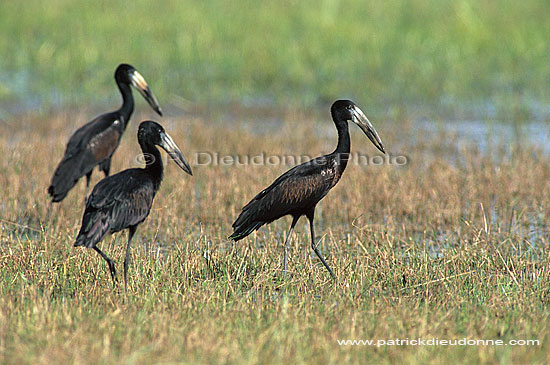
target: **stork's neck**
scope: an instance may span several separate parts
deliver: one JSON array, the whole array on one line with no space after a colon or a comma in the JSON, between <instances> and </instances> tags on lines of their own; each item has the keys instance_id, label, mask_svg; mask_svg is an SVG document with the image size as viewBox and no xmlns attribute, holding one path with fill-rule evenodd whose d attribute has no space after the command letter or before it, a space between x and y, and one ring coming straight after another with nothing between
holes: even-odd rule
<instances>
[{"instance_id":1,"label":"stork's neck","mask_svg":"<svg viewBox=\"0 0 550 365\"><path fill-rule=\"evenodd\" d=\"M336 119L334 119L338 134L338 143L335 150L332 154L336 156L342 172L345 168L349 159L350 153L350 148L351 144L350 139L348 124L346 121L341 121Z\"/></svg>"},{"instance_id":2,"label":"stork's neck","mask_svg":"<svg viewBox=\"0 0 550 365\"><path fill-rule=\"evenodd\" d=\"M124 129L125 129L134 110L134 99L129 84L117 82L119 89L123 99L122 107L119 109L119 113L121 114L124 119Z\"/></svg>"},{"instance_id":3,"label":"stork's neck","mask_svg":"<svg viewBox=\"0 0 550 365\"><path fill-rule=\"evenodd\" d=\"M334 152L337 153L348 153L349 155L350 149L350 138L348 124L347 122L335 122L338 133L338 143L336 148Z\"/></svg>"},{"instance_id":4,"label":"stork's neck","mask_svg":"<svg viewBox=\"0 0 550 365\"><path fill-rule=\"evenodd\" d=\"M155 190L157 190L163 177L163 164L160 152L155 146L147 142L139 141L144 157L145 162L146 164L144 169L153 179L155 186Z\"/></svg>"},{"instance_id":5,"label":"stork's neck","mask_svg":"<svg viewBox=\"0 0 550 365\"><path fill-rule=\"evenodd\" d=\"M351 145L349 132L348 123L344 121L335 120L335 124L338 132L338 143L334 152L332 153L345 153L350 154L350 145Z\"/></svg>"}]
</instances>

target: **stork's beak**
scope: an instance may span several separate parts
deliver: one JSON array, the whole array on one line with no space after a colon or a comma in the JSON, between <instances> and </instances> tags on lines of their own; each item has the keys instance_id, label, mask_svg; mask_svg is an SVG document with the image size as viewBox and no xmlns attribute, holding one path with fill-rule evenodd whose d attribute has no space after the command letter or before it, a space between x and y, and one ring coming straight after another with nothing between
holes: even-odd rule
<instances>
[{"instance_id":1,"label":"stork's beak","mask_svg":"<svg viewBox=\"0 0 550 365\"><path fill-rule=\"evenodd\" d=\"M190 166L186 160L183 154L179 148L175 143L171 137L166 133L161 133L161 141L159 145L161 147L166 151L174 162L183 170L188 174L192 175L192 171Z\"/></svg>"},{"instance_id":2,"label":"stork's beak","mask_svg":"<svg viewBox=\"0 0 550 365\"><path fill-rule=\"evenodd\" d=\"M373 126L368 119L364 114L359 108L355 106L351 111L353 116L352 121L359 126L362 130L376 147L383 153L386 153L384 148L381 140Z\"/></svg>"},{"instance_id":3,"label":"stork's beak","mask_svg":"<svg viewBox=\"0 0 550 365\"><path fill-rule=\"evenodd\" d=\"M130 77L132 85L136 88L145 99L148 102L155 112L161 116L163 115L160 107L156 98L150 89L147 83L143 77L138 71L134 70Z\"/></svg>"}]
</instances>

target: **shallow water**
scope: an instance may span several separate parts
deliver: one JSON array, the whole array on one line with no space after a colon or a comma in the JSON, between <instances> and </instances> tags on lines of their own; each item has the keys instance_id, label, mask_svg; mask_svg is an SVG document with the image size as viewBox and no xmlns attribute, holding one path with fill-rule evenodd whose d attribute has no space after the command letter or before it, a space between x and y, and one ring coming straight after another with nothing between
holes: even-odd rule
<instances>
[{"instance_id":1,"label":"shallow water","mask_svg":"<svg viewBox=\"0 0 550 365\"><path fill-rule=\"evenodd\" d=\"M477 146L483 152L487 153L494 147L499 146L512 147L520 145L524 146L529 145L544 152L546 154L550 154L550 124L539 121L534 121L517 124L476 120L464 121L453 121L437 122L424 120L413 122L412 128L416 133L427 137L432 135L434 139L439 134L454 136L453 141L456 141L458 147Z\"/></svg>"},{"instance_id":2,"label":"shallow water","mask_svg":"<svg viewBox=\"0 0 550 365\"><path fill-rule=\"evenodd\" d=\"M423 152L428 157L441 158L454 165L461 163L461 156L459 151L470 148L474 148L484 154L492 154L497 164L503 156L508 156L519 146L532 148L546 156L550 156L550 124L540 121L534 121L515 124L501 122L476 120L460 121L447 121L417 120L409 123L406 127L397 129L393 144L389 149L392 153L405 155L408 148L414 144L445 138L443 152L429 147ZM239 124L256 135L266 135L277 133L286 122L276 114L263 117L251 115L240 118L236 115L230 116L220 115L215 122ZM4 241L31 241L41 239L40 223L23 219L19 221L0 224ZM539 246L548 234L544 218L534 214L529 219L529 226L510 224L509 231L533 247ZM449 232L441 232L430 238L422 237L417 238L418 244L424 244L431 258L441 258L446 250L454 246L459 238ZM336 139L336 130L327 116L317 124L318 128L314 132L321 138L326 139L328 144ZM489 206L488 215L490 225L507 224L507 218L498 216L497 212ZM163 256L172 249L174 243L165 243L161 237L154 245L160 250ZM386 133L393 130L393 126L384 126ZM318 224L324 223L319 219ZM207 246L205 252L210 251Z\"/></svg>"},{"instance_id":3,"label":"shallow water","mask_svg":"<svg viewBox=\"0 0 550 365\"><path fill-rule=\"evenodd\" d=\"M447 137L446 143L454 143L457 149L475 147L484 153L490 152L496 147L505 147L505 150L509 151L518 146L529 146L540 150L546 155L550 155L550 123L542 121L527 121L520 123L512 123L501 121L487 120L448 120L444 121L424 120L411 121L404 129L396 123L398 137L397 142L393 147L397 149L413 144L421 139L425 141ZM284 124L284 120L275 116L250 118L227 118L225 122L240 124L256 135L268 135L277 132ZM328 116L324 118L320 118L314 133L321 138L332 139L336 140L336 131ZM379 131L379 125L373 122Z\"/></svg>"}]
</instances>

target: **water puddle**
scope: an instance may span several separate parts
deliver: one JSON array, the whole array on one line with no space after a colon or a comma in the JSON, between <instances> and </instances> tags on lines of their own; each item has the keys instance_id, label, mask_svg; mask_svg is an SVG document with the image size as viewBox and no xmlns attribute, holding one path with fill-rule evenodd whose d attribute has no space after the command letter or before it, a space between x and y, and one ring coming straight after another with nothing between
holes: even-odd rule
<instances>
[{"instance_id":1,"label":"water puddle","mask_svg":"<svg viewBox=\"0 0 550 365\"><path fill-rule=\"evenodd\" d=\"M416 133L413 133L412 138L419 138L416 136L421 136L426 139L446 136L450 142L454 142L459 149L468 148L474 146L478 148L482 153L491 153L498 147L504 146L509 152L513 147L520 146L530 146L541 150L545 155L550 155L550 124L540 121L532 121L519 124L475 120L467 121L453 121L437 122L424 120L412 122L412 130Z\"/></svg>"}]
</instances>

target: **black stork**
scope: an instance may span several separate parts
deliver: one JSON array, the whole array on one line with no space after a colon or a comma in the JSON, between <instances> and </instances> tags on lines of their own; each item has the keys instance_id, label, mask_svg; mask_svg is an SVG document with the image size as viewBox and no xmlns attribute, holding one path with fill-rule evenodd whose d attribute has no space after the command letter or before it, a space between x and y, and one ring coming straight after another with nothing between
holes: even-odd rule
<instances>
[{"instance_id":1,"label":"black stork","mask_svg":"<svg viewBox=\"0 0 550 365\"><path fill-rule=\"evenodd\" d=\"M145 121L140 124L138 131L138 141L141 147L146 164L144 168L138 168L128 169L114 175L106 177L96 185L87 201L85 211L83 215L81 228L73 246L83 246L94 249L108 264L114 285L117 281L114 262L98 248L97 244L108 234L118 232L125 229L129 230L124 269L124 282L126 291L131 239L136 231L138 225L145 220L150 211L154 197L160 186L163 176L163 165L159 151L155 146L161 146L176 164L187 173L192 175L192 171L181 151L170 136L166 133L161 125L152 121Z\"/></svg>"},{"instance_id":2,"label":"black stork","mask_svg":"<svg viewBox=\"0 0 550 365\"><path fill-rule=\"evenodd\" d=\"M48 192L51 197L52 202L61 202L82 176L86 175L86 201L88 196L90 181L93 169L98 165L100 170L104 172L105 176L109 175L112 156L118 146L134 110L134 100L130 86L131 85L139 91L156 113L162 116L162 112L156 99L142 75L132 66L126 64L120 64L116 69L114 77L123 98L123 104L118 110L98 116L74 132L67 144L64 156L58 165L51 180Z\"/></svg>"},{"instance_id":3,"label":"black stork","mask_svg":"<svg viewBox=\"0 0 550 365\"><path fill-rule=\"evenodd\" d=\"M284 270L285 276L287 271L288 252L290 247L290 237L299 218L304 214L308 219L310 224L311 238L311 247L334 279L334 273L317 248L314 231L314 214L317 203L335 186L341 177L349 160L350 150L350 137L348 127L348 121L352 121L359 126L376 147L383 153L385 152L382 142L373 126L356 104L348 100L336 100L331 107L332 117L338 132L338 143L336 149L330 154L319 157L292 168L278 178L269 186L256 195L242 210L239 216L232 225L234 232L229 238L237 241L244 238L262 226L289 214L293 218L288 236L285 242L284 261Z\"/></svg>"}]
</instances>

